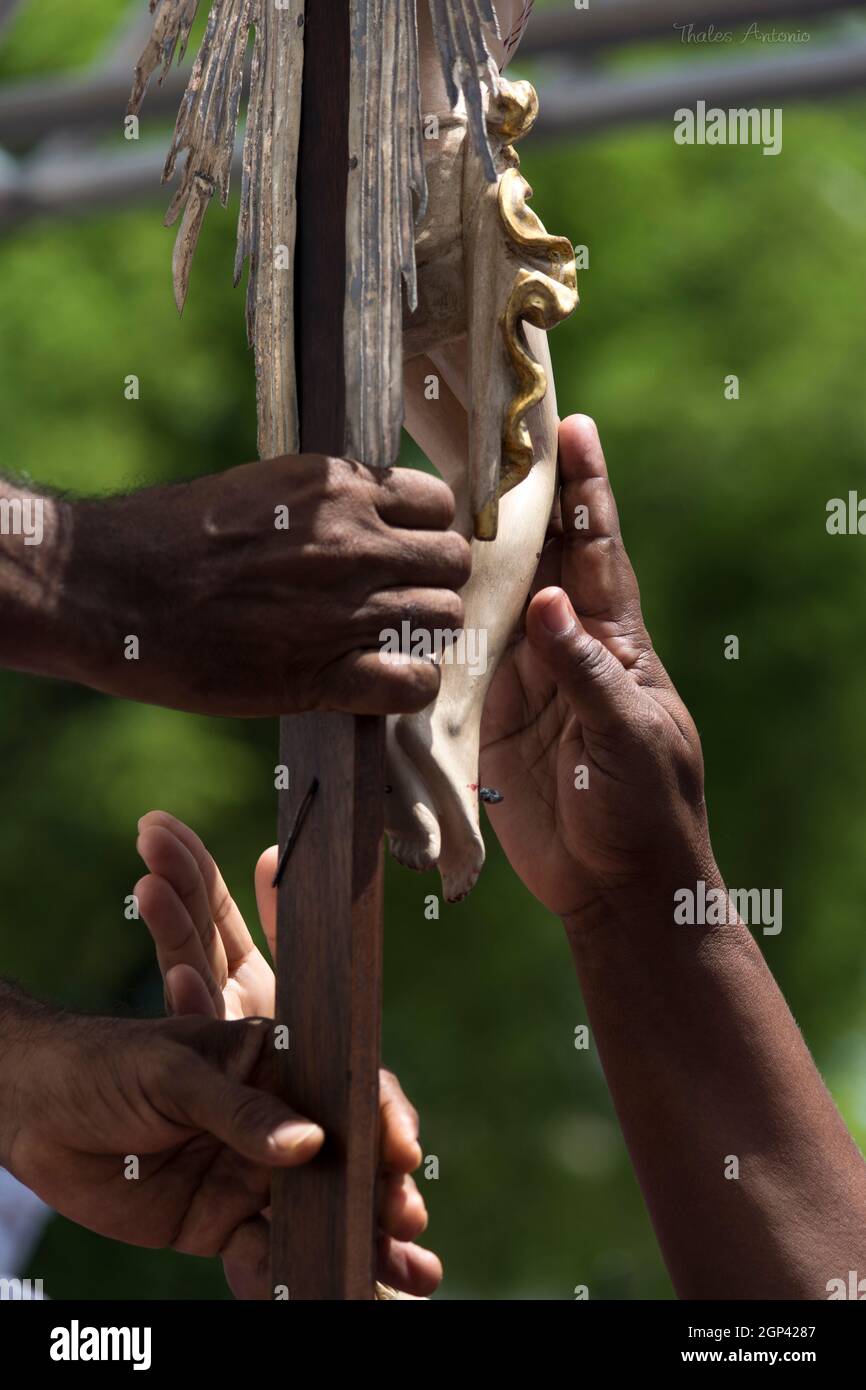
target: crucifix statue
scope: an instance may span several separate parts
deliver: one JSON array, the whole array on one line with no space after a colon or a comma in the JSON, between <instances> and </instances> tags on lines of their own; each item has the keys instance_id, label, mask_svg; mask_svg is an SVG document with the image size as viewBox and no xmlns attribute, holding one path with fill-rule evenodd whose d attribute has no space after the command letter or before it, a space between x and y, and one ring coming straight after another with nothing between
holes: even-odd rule
<instances>
[{"instance_id":1,"label":"crucifix statue","mask_svg":"<svg viewBox=\"0 0 866 1390\"><path fill-rule=\"evenodd\" d=\"M251 33L252 43L235 282L248 260L247 325L256 365L259 453L264 458L305 451L348 457L382 470L396 465L404 426L456 494L456 527L472 540L474 570L464 592L465 630L434 650L442 670L438 698L422 713L381 719L334 714L303 715L281 720L281 761L290 787L280 794L281 871L277 949L277 1019L288 1032L280 1063L287 1096L322 1125L330 1139L317 1162L274 1178L272 1278L275 1298L372 1298L379 1044L383 828L397 860L416 870L438 867L447 900L468 894L483 865L478 778L479 729L485 693L527 596L550 515L555 483L557 419L546 333L577 305L574 256L568 240L549 235L531 209L515 146L534 124L538 101L529 82L509 82L501 71L520 40L533 0L214 0L180 111L164 175L186 158L166 220L180 223L173 259L174 292L182 309L203 218L215 193L226 204ZM199 0L150 0L155 30L137 68L131 110L138 111L150 76L184 52Z\"/></svg>"}]
</instances>

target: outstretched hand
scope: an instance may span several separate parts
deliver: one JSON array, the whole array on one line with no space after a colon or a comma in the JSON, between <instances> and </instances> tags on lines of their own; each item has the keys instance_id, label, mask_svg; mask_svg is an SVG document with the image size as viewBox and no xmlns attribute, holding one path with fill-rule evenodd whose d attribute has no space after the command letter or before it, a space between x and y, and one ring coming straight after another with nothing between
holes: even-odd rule
<instances>
[{"instance_id":1,"label":"outstretched hand","mask_svg":"<svg viewBox=\"0 0 866 1390\"><path fill-rule=\"evenodd\" d=\"M139 821L138 849L150 872L135 885L140 910L153 938L165 984L167 1005L174 1014L239 1019L255 1016L274 1017L274 973L255 943L213 859L198 836L182 822L167 813L154 810ZM422 1196L409 1174L419 1165L418 1118L394 1075L384 1069L380 1075L381 1130L379 1279L404 1293L422 1297L434 1292L442 1277L438 1257L413 1243L428 1224ZM255 887L260 919L272 956L276 952L276 891L272 885L277 862L276 846L262 853L255 870ZM225 1261L227 1277L235 1293L243 1297L265 1296L266 1268L251 1267L249 1261L229 1259Z\"/></svg>"},{"instance_id":2,"label":"outstretched hand","mask_svg":"<svg viewBox=\"0 0 866 1390\"><path fill-rule=\"evenodd\" d=\"M704 801L702 755L695 725L654 650L643 619L637 582L622 540L617 511L597 430L586 416L572 416L560 426L561 518L543 553L524 629L510 649L490 688L482 729L481 781L502 791L504 801L488 808L492 825L511 863L530 891L550 910L578 925L601 901L628 893L632 885L676 875L678 865L712 864Z\"/></svg>"}]
</instances>

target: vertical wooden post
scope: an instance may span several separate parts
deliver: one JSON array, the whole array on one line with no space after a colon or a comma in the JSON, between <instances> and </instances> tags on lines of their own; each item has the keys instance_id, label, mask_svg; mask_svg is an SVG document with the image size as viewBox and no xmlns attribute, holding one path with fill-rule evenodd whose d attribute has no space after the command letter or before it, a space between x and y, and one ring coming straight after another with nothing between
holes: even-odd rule
<instances>
[{"instance_id":1,"label":"vertical wooden post","mask_svg":"<svg viewBox=\"0 0 866 1390\"><path fill-rule=\"evenodd\" d=\"M290 790L279 795L279 843L284 847L298 810L314 778L319 784L284 872L278 895L276 1019L290 1029L290 1047L279 1055L284 1094L300 1112L322 1124L329 1138L319 1159L304 1168L276 1175L273 1185L272 1285L286 1288L290 1299L371 1299L374 1295L375 1194L378 1142L378 1073L380 1049L384 720L337 715L305 715L281 720L280 761L289 768ZM301 450L340 456L344 449L345 400L343 342L350 60L349 0L306 0L304 74L297 189L298 205L295 290L296 351Z\"/></svg>"}]
</instances>

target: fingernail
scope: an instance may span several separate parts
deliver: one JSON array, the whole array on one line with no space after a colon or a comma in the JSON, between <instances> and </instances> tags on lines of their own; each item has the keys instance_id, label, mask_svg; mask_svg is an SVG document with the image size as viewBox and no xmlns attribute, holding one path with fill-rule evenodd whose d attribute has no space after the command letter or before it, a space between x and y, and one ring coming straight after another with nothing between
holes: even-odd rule
<instances>
[{"instance_id":1,"label":"fingernail","mask_svg":"<svg viewBox=\"0 0 866 1390\"><path fill-rule=\"evenodd\" d=\"M564 636L574 625L574 621L569 603L564 593L561 591L544 606L541 615L542 623L550 633L556 636Z\"/></svg>"},{"instance_id":2,"label":"fingernail","mask_svg":"<svg viewBox=\"0 0 866 1390\"><path fill-rule=\"evenodd\" d=\"M310 1142L314 1136L319 1142L324 1141L324 1133L320 1127L314 1124L300 1125L296 1122L287 1122L276 1129L270 1137L272 1145L280 1154L287 1154L295 1151Z\"/></svg>"}]
</instances>

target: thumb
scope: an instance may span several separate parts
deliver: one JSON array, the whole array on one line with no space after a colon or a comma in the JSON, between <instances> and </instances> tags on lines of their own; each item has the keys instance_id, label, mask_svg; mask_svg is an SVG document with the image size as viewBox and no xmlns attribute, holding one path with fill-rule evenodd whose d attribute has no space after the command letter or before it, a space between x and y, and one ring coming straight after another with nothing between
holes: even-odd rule
<instances>
[{"instance_id":1,"label":"thumb","mask_svg":"<svg viewBox=\"0 0 866 1390\"><path fill-rule=\"evenodd\" d=\"M580 622L569 599L562 589L551 587L538 592L527 610L526 634L533 651L556 681L559 690L571 703L582 724L591 732L604 733L619 729L629 721L634 709L636 693L634 684L620 661L597 639L589 635Z\"/></svg>"},{"instance_id":2,"label":"thumb","mask_svg":"<svg viewBox=\"0 0 866 1390\"><path fill-rule=\"evenodd\" d=\"M193 1065L185 1078L185 1108L193 1126L211 1134L254 1163L274 1167L298 1166L311 1160L321 1147L325 1137L321 1128L299 1115L277 1097L244 1084L225 1075L202 1059Z\"/></svg>"}]
</instances>

